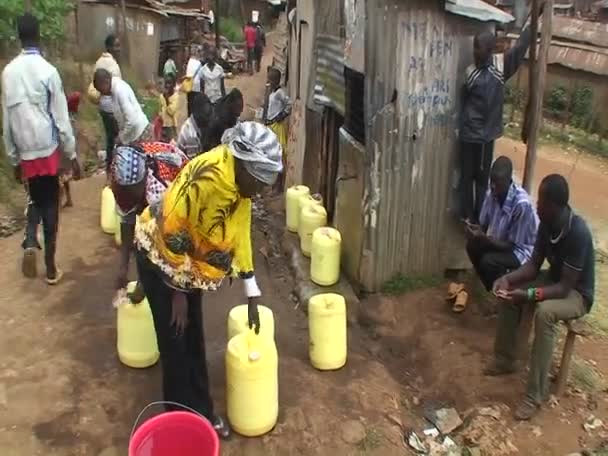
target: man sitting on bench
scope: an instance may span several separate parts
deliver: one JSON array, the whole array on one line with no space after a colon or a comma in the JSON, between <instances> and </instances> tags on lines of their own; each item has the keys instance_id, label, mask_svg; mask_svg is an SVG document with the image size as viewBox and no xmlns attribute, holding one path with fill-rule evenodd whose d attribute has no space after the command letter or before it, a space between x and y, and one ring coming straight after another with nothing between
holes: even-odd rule
<instances>
[{"instance_id":1,"label":"man sitting on bench","mask_svg":"<svg viewBox=\"0 0 608 456\"><path fill-rule=\"evenodd\" d=\"M493 291L500 298L498 322L495 346L495 362L485 371L485 375L502 375L514 372L517 343L517 330L524 305L528 303L535 306L535 335L530 358L527 394L515 413L515 418L519 420L530 420L539 410L541 405L548 397L549 382L548 378L553 354L556 325L559 321L579 318L589 312L593 303L595 274L594 269L594 247L591 233L585 221L569 207L569 188L565 178L557 173L544 177L539 189L537 207L540 224L532 259L518 269L498 279L494 284ZM545 259L550 263L549 276L541 288L520 288L536 280Z\"/></svg>"}]
</instances>

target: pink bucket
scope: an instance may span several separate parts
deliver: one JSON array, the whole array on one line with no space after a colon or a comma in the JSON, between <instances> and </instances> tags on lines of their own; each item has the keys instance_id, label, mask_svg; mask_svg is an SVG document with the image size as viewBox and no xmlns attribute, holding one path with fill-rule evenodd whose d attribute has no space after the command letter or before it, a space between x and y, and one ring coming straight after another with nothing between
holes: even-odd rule
<instances>
[{"instance_id":1,"label":"pink bucket","mask_svg":"<svg viewBox=\"0 0 608 456\"><path fill-rule=\"evenodd\" d=\"M181 412L167 412L154 417L146 421L134 432L129 444L129 456L219 456L219 439L210 422L201 416L193 413Z\"/></svg>"}]
</instances>

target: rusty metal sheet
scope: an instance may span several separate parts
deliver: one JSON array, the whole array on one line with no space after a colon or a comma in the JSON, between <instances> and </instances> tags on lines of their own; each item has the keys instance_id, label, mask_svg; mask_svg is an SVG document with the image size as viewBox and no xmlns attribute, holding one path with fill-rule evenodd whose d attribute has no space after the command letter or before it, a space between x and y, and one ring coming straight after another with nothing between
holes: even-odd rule
<instances>
[{"instance_id":1,"label":"rusty metal sheet","mask_svg":"<svg viewBox=\"0 0 608 456\"><path fill-rule=\"evenodd\" d=\"M608 54L587 50L552 44L549 49L548 64L554 64L563 66L575 70L579 70L588 72L603 76L608 76Z\"/></svg>"},{"instance_id":2,"label":"rusty metal sheet","mask_svg":"<svg viewBox=\"0 0 608 456\"><path fill-rule=\"evenodd\" d=\"M445 10L451 13L486 22L491 21L506 24L516 20L513 16L481 0L445 0Z\"/></svg>"},{"instance_id":3,"label":"rusty metal sheet","mask_svg":"<svg viewBox=\"0 0 608 456\"><path fill-rule=\"evenodd\" d=\"M334 36L319 34L316 39L316 72L315 84L313 88L313 100L316 104L333 108L344 116L345 99L344 72L344 43L342 38Z\"/></svg>"},{"instance_id":4,"label":"rusty metal sheet","mask_svg":"<svg viewBox=\"0 0 608 456\"><path fill-rule=\"evenodd\" d=\"M492 29L493 25L446 13L440 2L417 0L402 2L395 0L367 0L366 63L367 164L363 205L364 232L360 273L362 287L373 292L397 273L416 275L442 272L448 266L443 243L450 236L452 225L447 223L450 217L455 217L453 174L457 160L458 143L456 134L461 90L466 66L472 63L472 38L479 31Z\"/></svg>"},{"instance_id":5,"label":"rusty metal sheet","mask_svg":"<svg viewBox=\"0 0 608 456\"><path fill-rule=\"evenodd\" d=\"M608 48L608 24L596 22L586 21L574 18L562 17L553 17L553 38L560 38L575 42L584 43L588 43L592 45Z\"/></svg>"}]
</instances>

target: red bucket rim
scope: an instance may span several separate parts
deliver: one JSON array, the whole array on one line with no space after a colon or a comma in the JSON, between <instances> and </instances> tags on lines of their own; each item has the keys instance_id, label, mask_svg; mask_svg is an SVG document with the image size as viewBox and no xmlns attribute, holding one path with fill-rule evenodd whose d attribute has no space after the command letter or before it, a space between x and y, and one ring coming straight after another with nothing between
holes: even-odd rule
<instances>
[{"instance_id":1,"label":"red bucket rim","mask_svg":"<svg viewBox=\"0 0 608 456\"><path fill-rule=\"evenodd\" d=\"M135 452L141 441L143 435L147 435L157 426L159 422L163 422L175 417L176 418L180 417L198 421L203 426L208 430L216 452L210 456L215 456L219 455L219 438L215 430L209 420L200 415L189 412L181 411L171 411L162 413L147 420L135 430L129 442L129 447L128 452L129 456L136 456Z\"/></svg>"}]
</instances>

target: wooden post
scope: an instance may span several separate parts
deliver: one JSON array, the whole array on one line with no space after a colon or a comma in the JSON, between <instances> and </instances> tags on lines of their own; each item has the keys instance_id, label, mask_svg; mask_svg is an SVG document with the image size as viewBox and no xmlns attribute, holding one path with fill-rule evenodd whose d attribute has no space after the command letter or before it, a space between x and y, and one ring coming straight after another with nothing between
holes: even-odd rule
<instances>
[{"instance_id":1,"label":"wooden post","mask_svg":"<svg viewBox=\"0 0 608 456\"><path fill-rule=\"evenodd\" d=\"M121 47L121 51L122 59L123 63L130 65L130 54L128 32L126 19L127 19L126 7L125 0L120 0L121 6L121 20L123 28L123 33L121 39L122 40Z\"/></svg>"},{"instance_id":2,"label":"wooden post","mask_svg":"<svg viewBox=\"0 0 608 456\"><path fill-rule=\"evenodd\" d=\"M536 162L537 149L542 115L543 102L546 74L546 67L551 40L552 32L553 0L546 0L544 3L545 7L543 17L540 48L538 54L538 59L532 60L533 51L538 36L534 33L538 26L540 0L533 0L532 23L532 43L530 51L530 62L533 66L532 77L530 81L529 102L528 118L526 119L527 131L527 150L524 173L523 184L524 188L530 193L534 177L534 170Z\"/></svg>"},{"instance_id":3,"label":"wooden post","mask_svg":"<svg viewBox=\"0 0 608 456\"><path fill-rule=\"evenodd\" d=\"M24 4L25 12L31 13L33 8L32 7L32 0L24 0Z\"/></svg>"},{"instance_id":4,"label":"wooden post","mask_svg":"<svg viewBox=\"0 0 608 456\"><path fill-rule=\"evenodd\" d=\"M214 22L215 30L215 43L216 49L219 55L220 49L220 18L221 14L220 9L220 0L215 0Z\"/></svg>"}]
</instances>

